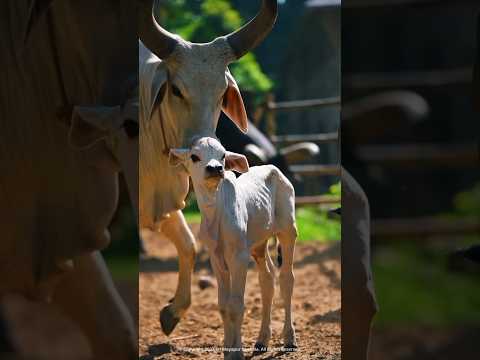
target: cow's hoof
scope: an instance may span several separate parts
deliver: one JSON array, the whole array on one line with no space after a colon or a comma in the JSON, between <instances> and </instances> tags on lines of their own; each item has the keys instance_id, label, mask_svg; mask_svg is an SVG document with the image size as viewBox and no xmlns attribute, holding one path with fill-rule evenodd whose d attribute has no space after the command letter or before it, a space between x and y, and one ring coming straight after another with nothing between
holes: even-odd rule
<instances>
[{"instance_id":1,"label":"cow's hoof","mask_svg":"<svg viewBox=\"0 0 480 360\"><path fill-rule=\"evenodd\" d=\"M262 344L263 343L256 342L254 346L254 350L253 354L256 355L261 354L267 352L268 349L266 345Z\"/></svg>"},{"instance_id":2,"label":"cow's hoof","mask_svg":"<svg viewBox=\"0 0 480 360\"><path fill-rule=\"evenodd\" d=\"M170 335L180 320L181 319L173 314L172 308L169 304L161 310L160 315L160 321L162 329L162 330L167 336Z\"/></svg>"}]
</instances>

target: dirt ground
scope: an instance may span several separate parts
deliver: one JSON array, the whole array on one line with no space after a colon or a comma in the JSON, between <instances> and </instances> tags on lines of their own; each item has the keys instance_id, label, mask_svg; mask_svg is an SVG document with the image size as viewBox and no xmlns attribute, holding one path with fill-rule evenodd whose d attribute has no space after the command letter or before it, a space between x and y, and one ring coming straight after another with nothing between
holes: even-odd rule
<instances>
[{"instance_id":1,"label":"dirt ground","mask_svg":"<svg viewBox=\"0 0 480 360\"><path fill-rule=\"evenodd\" d=\"M202 250L197 257L196 270L193 278L192 301L191 307L169 338L162 333L159 322L159 311L174 294L177 278L177 266L176 251L172 244L165 239L152 240L146 237L148 256L140 261L139 298L139 342L140 360L173 359L197 358L202 359L222 359L222 353L205 351L205 349L222 346L223 330L221 319L217 309L217 292L216 287L201 290L198 285L198 278L203 275L211 275L208 259ZM274 304L272 311L272 336L270 348L276 347L265 354L253 356L254 359L312 359L339 360L341 351L340 324L340 250L339 245L328 246L315 243L297 244L294 270L296 278L293 300L295 326L297 333L298 351L294 353L281 352L281 332L283 325L283 310L279 293L278 281L276 282ZM253 347L260 326L261 314L261 301L256 269L252 265L248 275L245 297L246 309L242 330L244 347ZM245 353L248 359L251 355L251 351Z\"/></svg>"}]
</instances>

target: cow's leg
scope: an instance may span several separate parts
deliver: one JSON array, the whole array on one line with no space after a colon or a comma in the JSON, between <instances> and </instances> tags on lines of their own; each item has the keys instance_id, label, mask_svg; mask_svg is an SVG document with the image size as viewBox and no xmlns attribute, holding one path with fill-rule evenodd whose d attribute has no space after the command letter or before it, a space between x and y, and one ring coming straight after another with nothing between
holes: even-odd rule
<instances>
[{"instance_id":1,"label":"cow's leg","mask_svg":"<svg viewBox=\"0 0 480 360\"><path fill-rule=\"evenodd\" d=\"M257 265L259 283L261 291L262 303L262 319L260 331L255 346L256 351L262 352L266 350L271 336L271 310L274 293L274 266L268 253L267 247L265 243L260 249L253 252L253 256Z\"/></svg>"},{"instance_id":2,"label":"cow's leg","mask_svg":"<svg viewBox=\"0 0 480 360\"><path fill-rule=\"evenodd\" d=\"M173 301L164 307L160 313L160 320L163 332L168 336L172 332L191 304L191 280L195 258L195 240L193 235L187 224L185 219L181 211L177 211L170 214L170 217L161 223L161 230L174 244L178 252L179 266L179 277L176 292Z\"/></svg>"},{"instance_id":3,"label":"cow's leg","mask_svg":"<svg viewBox=\"0 0 480 360\"><path fill-rule=\"evenodd\" d=\"M74 262L74 268L72 272L67 274L58 284L52 300L53 304L57 306L81 328L89 340L94 355L93 360L114 359L130 360L138 358L138 338L133 319L116 289L101 254L98 252L76 258Z\"/></svg>"},{"instance_id":4,"label":"cow's leg","mask_svg":"<svg viewBox=\"0 0 480 360\"><path fill-rule=\"evenodd\" d=\"M230 360L237 360L244 359L244 356L242 348L242 342L241 329L244 313L244 296L248 266L250 256L246 249L233 251L227 262L231 278L231 285L230 296L228 300L227 311L227 315L230 319L233 333L232 336L233 339L231 347L238 350L229 352L226 358Z\"/></svg>"},{"instance_id":5,"label":"cow's leg","mask_svg":"<svg viewBox=\"0 0 480 360\"><path fill-rule=\"evenodd\" d=\"M287 348L294 348L297 346L295 332L293 324L291 304L294 284L293 261L294 252L297 233L296 227L293 226L289 229L278 233L277 236L282 249L282 262L279 279L280 285L281 295L285 312L285 319L283 331L284 346Z\"/></svg>"}]
</instances>

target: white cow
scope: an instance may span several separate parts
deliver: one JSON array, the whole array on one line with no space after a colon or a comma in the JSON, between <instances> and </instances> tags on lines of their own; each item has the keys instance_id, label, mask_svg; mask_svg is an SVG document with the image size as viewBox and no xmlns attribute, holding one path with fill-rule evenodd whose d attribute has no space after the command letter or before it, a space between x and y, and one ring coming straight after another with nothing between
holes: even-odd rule
<instances>
[{"instance_id":1,"label":"white cow","mask_svg":"<svg viewBox=\"0 0 480 360\"><path fill-rule=\"evenodd\" d=\"M280 283L285 315L283 334L285 346L289 348L296 347L295 333L292 320L291 307L294 279L292 263L297 233L295 218L295 199L294 188L285 176L273 165L257 166L249 169L246 158L242 155L226 151L217 139L203 137L197 140L191 149L173 149L170 153L170 164L182 171L190 174L202 216L199 238L208 248L212 266L218 282L218 295L219 307L224 325L224 348L237 349L242 347L241 328L244 312L244 293L249 259L251 255L257 264L262 297L262 323L256 346L257 349L263 349L267 346L271 336L270 321L271 308L274 291L274 268L267 249L268 239L274 235L278 238L282 247L283 257L280 273ZM243 351L234 351L226 354L226 358L237 359L243 358ZM230 170L235 170L244 174L237 178Z\"/></svg>"},{"instance_id":2,"label":"white cow","mask_svg":"<svg viewBox=\"0 0 480 360\"><path fill-rule=\"evenodd\" d=\"M161 310L160 319L164 333L170 334L191 303L190 286L195 254L195 241L180 210L184 207L189 185L188 174L168 165L169 148L190 147L194 136L214 136L220 113L222 109L243 132L247 131L247 118L244 105L237 84L228 69L228 65L241 57L262 41L272 28L277 15L277 0L264 0L260 12L251 22L232 34L218 38L207 44L197 44L186 41L160 27L152 15L152 0L139 1L140 65L140 92L139 207L140 227L163 232L176 246L179 256L179 281L174 300Z\"/></svg>"}]
</instances>

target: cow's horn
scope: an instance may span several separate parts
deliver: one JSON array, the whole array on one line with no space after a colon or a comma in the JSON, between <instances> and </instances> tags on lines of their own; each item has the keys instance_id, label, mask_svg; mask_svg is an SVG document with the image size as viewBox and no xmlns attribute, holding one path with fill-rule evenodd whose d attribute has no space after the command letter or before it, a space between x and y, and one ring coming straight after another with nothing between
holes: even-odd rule
<instances>
[{"instance_id":1,"label":"cow's horn","mask_svg":"<svg viewBox=\"0 0 480 360\"><path fill-rule=\"evenodd\" d=\"M178 40L175 36L164 29L158 24L153 15L152 8L153 10L152 0L141 0L139 3L139 17L138 21L139 31L139 37L146 47L148 48L161 59L166 59L173 51L178 43Z\"/></svg>"},{"instance_id":2,"label":"cow's horn","mask_svg":"<svg viewBox=\"0 0 480 360\"><path fill-rule=\"evenodd\" d=\"M262 7L257 16L248 23L238 30L228 35L227 39L238 60L249 51L259 45L272 29L277 18L278 10L277 0L263 0Z\"/></svg>"}]
</instances>

